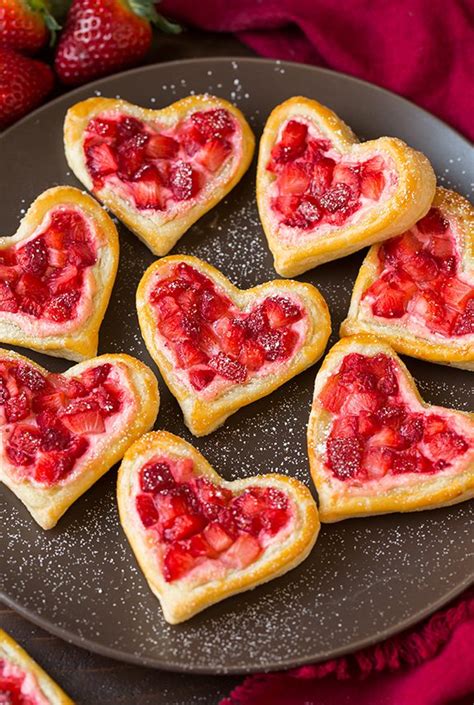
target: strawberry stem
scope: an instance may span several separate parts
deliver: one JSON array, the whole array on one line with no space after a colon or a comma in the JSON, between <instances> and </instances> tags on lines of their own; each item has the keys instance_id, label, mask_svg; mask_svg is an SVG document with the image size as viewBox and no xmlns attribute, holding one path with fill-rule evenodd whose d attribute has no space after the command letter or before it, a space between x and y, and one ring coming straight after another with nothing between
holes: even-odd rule
<instances>
[{"instance_id":1,"label":"strawberry stem","mask_svg":"<svg viewBox=\"0 0 474 705\"><path fill-rule=\"evenodd\" d=\"M49 4L43 0L27 0L27 4L30 10L40 14L46 26L50 33L50 46L54 46L57 31L61 29L61 25L56 20L50 10Z\"/></svg>"},{"instance_id":2,"label":"strawberry stem","mask_svg":"<svg viewBox=\"0 0 474 705\"><path fill-rule=\"evenodd\" d=\"M147 20L163 32L171 34L179 34L182 30L181 26L168 20L156 11L154 4L154 0L128 0L128 3L132 11L137 15Z\"/></svg>"}]
</instances>

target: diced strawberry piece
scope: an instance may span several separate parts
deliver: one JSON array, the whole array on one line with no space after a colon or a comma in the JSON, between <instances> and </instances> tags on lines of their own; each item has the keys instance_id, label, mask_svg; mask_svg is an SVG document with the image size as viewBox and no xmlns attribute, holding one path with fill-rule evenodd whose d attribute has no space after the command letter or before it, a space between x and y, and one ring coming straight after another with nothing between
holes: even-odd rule
<instances>
[{"instance_id":1,"label":"diced strawberry piece","mask_svg":"<svg viewBox=\"0 0 474 705\"><path fill-rule=\"evenodd\" d=\"M56 483L68 475L74 467L75 459L68 454L59 452L52 452L40 455L36 463L34 471L34 477L37 482L48 485Z\"/></svg>"},{"instance_id":2,"label":"diced strawberry piece","mask_svg":"<svg viewBox=\"0 0 474 705\"><path fill-rule=\"evenodd\" d=\"M141 521L145 528L149 528L158 522L158 513L153 500L149 494L139 494L136 498L136 508Z\"/></svg>"},{"instance_id":3,"label":"diced strawberry piece","mask_svg":"<svg viewBox=\"0 0 474 705\"><path fill-rule=\"evenodd\" d=\"M402 291L393 287L387 286L379 295L374 302L372 306L372 311L375 316L387 318L400 318L406 313L407 298L406 294Z\"/></svg>"},{"instance_id":4,"label":"diced strawberry piece","mask_svg":"<svg viewBox=\"0 0 474 705\"><path fill-rule=\"evenodd\" d=\"M429 235L428 246L432 255L439 259L444 260L455 256L455 250L453 241L447 236L439 236ZM442 267L443 263L441 261L440 266Z\"/></svg>"},{"instance_id":5,"label":"diced strawberry piece","mask_svg":"<svg viewBox=\"0 0 474 705\"><path fill-rule=\"evenodd\" d=\"M43 314L48 317L57 322L61 322L73 319L74 308L80 297L80 293L77 291L72 291L63 293L51 299L51 300L44 309Z\"/></svg>"},{"instance_id":6,"label":"diced strawberry piece","mask_svg":"<svg viewBox=\"0 0 474 705\"><path fill-rule=\"evenodd\" d=\"M157 503L160 520L160 524L165 528L171 525L177 516L189 513L190 509L188 505L187 499L183 491L183 487L177 487L167 491L163 491L156 495L156 499Z\"/></svg>"},{"instance_id":7,"label":"diced strawberry piece","mask_svg":"<svg viewBox=\"0 0 474 705\"><path fill-rule=\"evenodd\" d=\"M222 377L231 381L239 383L243 383L247 376L247 372L244 366L240 363L231 359L229 356L222 352L220 352L209 360L209 366Z\"/></svg>"},{"instance_id":8,"label":"diced strawberry piece","mask_svg":"<svg viewBox=\"0 0 474 705\"><path fill-rule=\"evenodd\" d=\"M420 282L429 281L435 278L438 274L438 266L436 261L426 250L421 252L418 252L411 257L406 259L403 264L403 268L415 282Z\"/></svg>"},{"instance_id":9,"label":"diced strawberry piece","mask_svg":"<svg viewBox=\"0 0 474 705\"><path fill-rule=\"evenodd\" d=\"M403 405L386 403L376 412L376 416L380 424L396 430L398 430L407 417L407 413L405 408Z\"/></svg>"},{"instance_id":10,"label":"diced strawberry piece","mask_svg":"<svg viewBox=\"0 0 474 705\"><path fill-rule=\"evenodd\" d=\"M198 477L195 481L195 492L202 506L202 509L206 515L210 505L226 506L233 496L230 490L222 486L216 485L205 477Z\"/></svg>"},{"instance_id":11,"label":"diced strawberry piece","mask_svg":"<svg viewBox=\"0 0 474 705\"><path fill-rule=\"evenodd\" d=\"M334 160L327 157L320 157L313 166L312 178L311 179L310 191L313 196L318 196L325 192L331 185L336 162Z\"/></svg>"},{"instance_id":12,"label":"diced strawberry piece","mask_svg":"<svg viewBox=\"0 0 474 705\"><path fill-rule=\"evenodd\" d=\"M335 418L331 430L331 437L338 438L342 438L359 437L359 425L357 416L350 416L345 414Z\"/></svg>"},{"instance_id":13,"label":"diced strawberry piece","mask_svg":"<svg viewBox=\"0 0 474 705\"><path fill-rule=\"evenodd\" d=\"M149 492L154 493L159 492L162 490L171 489L176 484L169 466L166 462L151 462L144 466L140 472L140 486L143 492Z\"/></svg>"},{"instance_id":14,"label":"diced strawberry piece","mask_svg":"<svg viewBox=\"0 0 474 705\"><path fill-rule=\"evenodd\" d=\"M230 154L233 146L226 140L222 140L218 138L215 138L210 141L206 142L200 151L197 160L200 164L208 170L214 172L219 169Z\"/></svg>"},{"instance_id":15,"label":"diced strawberry piece","mask_svg":"<svg viewBox=\"0 0 474 705\"><path fill-rule=\"evenodd\" d=\"M446 280L442 288L441 292L447 306L461 312L464 310L467 301L472 295L472 286L462 281L456 277L453 277Z\"/></svg>"},{"instance_id":16,"label":"diced strawberry piece","mask_svg":"<svg viewBox=\"0 0 474 705\"><path fill-rule=\"evenodd\" d=\"M302 195L308 187L310 182L310 176L306 169L301 164L295 163L288 163L283 168L278 178L277 183L280 196L293 195Z\"/></svg>"},{"instance_id":17,"label":"diced strawberry piece","mask_svg":"<svg viewBox=\"0 0 474 705\"><path fill-rule=\"evenodd\" d=\"M202 534L215 552L220 553L230 547L233 543L233 539L218 522L212 522L206 526Z\"/></svg>"},{"instance_id":18,"label":"diced strawberry piece","mask_svg":"<svg viewBox=\"0 0 474 705\"><path fill-rule=\"evenodd\" d=\"M43 239L40 237L35 238L22 247L17 250L17 260L24 272L37 276L43 274L47 266L48 257L46 248Z\"/></svg>"},{"instance_id":19,"label":"diced strawberry piece","mask_svg":"<svg viewBox=\"0 0 474 705\"><path fill-rule=\"evenodd\" d=\"M68 253L66 250L50 249L48 252L48 263L51 267L60 268L66 265L68 258Z\"/></svg>"},{"instance_id":20,"label":"diced strawberry piece","mask_svg":"<svg viewBox=\"0 0 474 705\"><path fill-rule=\"evenodd\" d=\"M425 443L427 444L430 454L436 459L452 460L458 456L464 454L469 447L466 441L458 434L453 431L447 430L431 435L427 438L425 438Z\"/></svg>"},{"instance_id":21,"label":"diced strawberry piece","mask_svg":"<svg viewBox=\"0 0 474 705\"><path fill-rule=\"evenodd\" d=\"M0 283L12 283L17 280L20 275L20 271L19 267L13 265L9 265L0 263Z\"/></svg>"},{"instance_id":22,"label":"diced strawberry piece","mask_svg":"<svg viewBox=\"0 0 474 705\"><path fill-rule=\"evenodd\" d=\"M197 369L191 371L189 375L190 382L194 388L198 391L202 390L211 383L214 379L216 375L214 371L207 369Z\"/></svg>"},{"instance_id":23,"label":"diced strawberry piece","mask_svg":"<svg viewBox=\"0 0 474 705\"><path fill-rule=\"evenodd\" d=\"M421 233L428 235L443 235L449 226L449 222L437 208L432 208L425 217L418 221L417 228Z\"/></svg>"},{"instance_id":24,"label":"diced strawberry piece","mask_svg":"<svg viewBox=\"0 0 474 705\"><path fill-rule=\"evenodd\" d=\"M367 163L361 167L361 192L364 197L374 200L379 200L385 185L385 178L382 171L372 169L368 166L371 163Z\"/></svg>"},{"instance_id":25,"label":"diced strawberry piece","mask_svg":"<svg viewBox=\"0 0 474 705\"><path fill-rule=\"evenodd\" d=\"M418 468L418 455L416 451L410 451L403 451L396 453L394 453L392 463L392 473L397 474L416 472Z\"/></svg>"},{"instance_id":26,"label":"diced strawberry piece","mask_svg":"<svg viewBox=\"0 0 474 705\"><path fill-rule=\"evenodd\" d=\"M380 252L383 260L388 262L395 266L399 265L411 260L420 251L422 246L419 240L415 237L411 231L408 232L384 242L380 249Z\"/></svg>"},{"instance_id":27,"label":"diced strawberry piece","mask_svg":"<svg viewBox=\"0 0 474 705\"><path fill-rule=\"evenodd\" d=\"M31 464L40 446L40 433L36 426L26 425L20 425L15 427L8 440L6 451L9 458L14 464L27 465Z\"/></svg>"},{"instance_id":28,"label":"diced strawberry piece","mask_svg":"<svg viewBox=\"0 0 474 705\"><path fill-rule=\"evenodd\" d=\"M60 451L68 449L72 441L72 436L68 430L61 421L51 411L44 411L37 415L37 423L41 431L41 449L46 452L56 450Z\"/></svg>"},{"instance_id":29,"label":"diced strawberry piece","mask_svg":"<svg viewBox=\"0 0 474 705\"><path fill-rule=\"evenodd\" d=\"M195 124L190 124L184 127L183 127L180 133L180 139L188 156L194 156L199 150L206 140L206 138L198 129Z\"/></svg>"},{"instance_id":30,"label":"diced strawberry piece","mask_svg":"<svg viewBox=\"0 0 474 705\"><path fill-rule=\"evenodd\" d=\"M240 361L248 370L255 371L261 368L265 361L265 353L259 344L255 341L248 339L244 343L239 359Z\"/></svg>"},{"instance_id":31,"label":"diced strawberry piece","mask_svg":"<svg viewBox=\"0 0 474 705\"><path fill-rule=\"evenodd\" d=\"M99 411L91 411L93 410L63 416L62 420L66 427L75 433L82 434L99 434L105 432L105 425L102 416Z\"/></svg>"},{"instance_id":32,"label":"diced strawberry piece","mask_svg":"<svg viewBox=\"0 0 474 705\"><path fill-rule=\"evenodd\" d=\"M5 404L5 415L7 422L12 423L23 420L30 415L30 405L26 393L23 391L18 394L10 397Z\"/></svg>"},{"instance_id":33,"label":"diced strawberry piece","mask_svg":"<svg viewBox=\"0 0 474 705\"><path fill-rule=\"evenodd\" d=\"M373 413L378 410L383 400L377 392L371 391L354 391L348 395L343 405L343 413L352 414L358 415L362 411L366 411Z\"/></svg>"},{"instance_id":34,"label":"diced strawberry piece","mask_svg":"<svg viewBox=\"0 0 474 705\"><path fill-rule=\"evenodd\" d=\"M9 399L10 395L7 385L4 379L0 375L0 405L3 405Z\"/></svg>"},{"instance_id":35,"label":"diced strawberry piece","mask_svg":"<svg viewBox=\"0 0 474 705\"><path fill-rule=\"evenodd\" d=\"M113 140L117 137L118 132L117 125L117 121L98 117L93 119L88 123L87 128L88 131L93 132L103 137L109 138Z\"/></svg>"},{"instance_id":36,"label":"diced strawberry piece","mask_svg":"<svg viewBox=\"0 0 474 705\"><path fill-rule=\"evenodd\" d=\"M96 144L85 145L85 151L87 167L95 182L96 180L100 180L104 177L117 172L118 168L118 163L113 150L111 148L107 143L103 142L102 143Z\"/></svg>"},{"instance_id":37,"label":"diced strawberry piece","mask_svg":"<svg viewBox=\"0 0 474 705\"><path fill-rule=\"evenodd\" d=\"M366 437L369 437L376 433L380 428L379 422L375 415L367 411L362 410L359 415L358 418L357 430L359 435Z\"/></svg>"},{"instance_id":38,"label":"diced strawberry piece","mask_svg":"<svg viewBox=\"0 0 474 705\"><path fill-rule=\"evenodd\" d=\"M68 259L70 263L79 267L88 267L94 265L96 261L96 256L91 247L89 242L74 242L69 244L67 249Z\"/></svg>"},{"instance_id":39,"label":"diced strawberry piece","mask_svg":"<svg viewBox=\"0 0 474 705\"><path fill-rule=\"evenodd\" d=\"M281 144L290 150L292 159L294 159L301 154L302 154L306 146L306 139L308 131L308 126L296 120L290 120L285 126L281 138Z\"/></svg>"},{"instance_id":40,"label":"diced strawberry piece","mask_svg":"<svg viewBox=\"0 0 474 705\"><path fill-rule=\"evenodd\" d=\"M371 447L376 447L399 448L399 449L407 447L408 445L405 438L400 435L399 431L389 427L385 427L372 436L370 443Z\"/></svg>"},{"instance_id":41,"label":"diced strawberry piece","mask_svg":"<svg viewBox=\"0 0 474 705\"><path fill-rule=\"evenodd\" d=\"M191 116L191 120L193 124L202 137L207 141L216 138L221 139L232 134L236 128L234 120L229 112L224 109L221 108L195 112Z\"/></svg>"},{"instance_id":42,"label":"diced strawberry piece","mask_svg":"<svg viewBox=\"0 0 474 705\"><path fill-rule=\"evenodd\" d=\"M12 369L12 373L18 381L32 391L37 392L45 389L47 385L47 382L44 376L36 369L29 365L20 363Z\"/></svg>"},{"instance_id":43,"label":"diced strawberry piece","mask_svg":"<svg viewBox=\"0 0 474 705\"><path fill-rule=\"evenodd\" d=\"M333 413L339 413L344 402L345 402L348 393L347 388L342 385L338 374L333 374L328 380L319 395L320 402L324 408Z\"/></svg>"},{"instance_id":44,"label":"diced strawberry piece","mask_svg":"<svg viewBox=\"0 0 474 705\"><path fill-rule=\"evenodd\" d=\"M133 179L137 174L145 162L145 153L148 137L146 134L140 132L135 134L127 140L119 144L117 148L118 174L122 179Z\"/></svg>"},{"instance_id":45,"label":"diced strawberry piece","mask_svg":"<svg viewBox=\"0 0 474 705\"><path fill-rule=\"evenodd\" d=\"M409 308L412 315L416 315L423 319L425 323L432 331L445 334L450 335L457 315L455 311L444 306L442 297L434 291L426 290L415 297L410 304Z\"/></svg>"},{"instance_id":46,"label":"diced strawberry piece","mask_svg":"<svg viewBox=\"0 0 474 705\"><path fill-rule=\"evenodd\" d=\"M290 219L294 217L297 209L301 200L300 197L292 194L288 195L280 195L274 199L273 204L274 208L284 215L285 217ZM302 217L302 221L304 225L304 220Z\"/></svg>"},{"instance_id":47,"label":"diced strawberry piece","mask_svg":"<svg viewBox=\"0 0 474 705\"><path fill-rule=\"evenodd\" d=\"M226 313L230 304L229 300L221 296L211 289L207 288L206 287L200 296L198 305L200 314L205 320L211 323L215 321Z\"/></svg>"},{"instance_id":48,"label":"diced strawberry piece","mask_svg":"<svg viewBox=\"0 0 474 705\"><path fill-rule=\"evenodd\" d=\"M177 544L167 548L163 562L163 574L167 582L171 582L180 578L187 574L196 564L196 558L191 555L186 549Z\"/></svg>"},{"instance_id":49,"label":"diced strawberry piece","mask_svg":"<svg viewBox=\"0 0 474 705\"><path fill-rule=\"evenodd\" d=\"M257 539L249 534L241 534L225 553L222 556L222 561L230 567L237 569L243 569L255 561L262 551L262 549Z\"/></svg>"},{"instance_id":50,"label":"diced strawberry piece","mask_svg":"<svg viewBox=\"0 0 474 705\"><path fill-rule=\"evenodd\" d=\"M365 449L363 460L363 469L366 473L369 479L378 479L390 472L393 460L393 451L387 448L381 447L374 447L370 446Z\"/></svg>"},{"instance_id":51,"label":"diced strawberry piece","mask_svg":"<svg viewBox=\"0 0 474 705\"><path fill-rule=\"evenodd\" d=\"M460 314L459 315L456 321L453 332L456 335L469 335L474 334L474 296L467 303L464 313Z\"/></svg>"},{"instance_id":52,"label":"diced strawberry piece","mask_svg":"<svg viewBox=\"0 0 474 705\"><path fill-rule=\"evenodd\" d=\"M337 184L326 190L320 198L320 204L328 213L333 214L340 211L343 212L347 211L353 198L353 193L350 187L345 183L337 183Z\"/></svg>"},{"instance_id":53,"label":"diced strawberry piece","mask_svg":"<svg viewBox=\"0 0 474 705\"><path fill-rule=\"evenodd\" d=\"M195 534L199 533L205 526L206 522L202 516L194 514L183 514L175 518L170 526L165 529L163 533L164 540L169 542L186 539Z\"/></svg>"},{"instance_id":54,"label":"diced strawberry piece","mask_svg":"<svg viewBox=\"0 0 474 705\"><path fill-rule=\"evenodd\" d=\"M160 175L157 169L153 166L147 166L137 175L135 180L131 185L131 187L137 208L142 209L162 210L165 206L165 202L162 187L162 183Z\"/></svg>"},{"instance_id":55,"label":"diced strawberry piece","mask_svg":"<svg viewBox=\"0 0 474 705\"><path fill-rule=\"evenodd\" d=\"M71 443L67 450L68 455L74 459L78 459L84 455L88 449L90 444L88 439L82 436L77 436L73 438Z\"/></svg>"},{"instance_id":56,"label":"diced strawberry piece","mask_svg":"<svg viewBox=\"0 0 474 705\"><path fill-rule=\"evenodd\" d=\"M90 368L83 373L80 378L81 383L88 389L93 389L104 383L110 375L112 368L111 363L104 363Z\"/></svg>"},{"instance_id":57,"label":"diced strawberry piece","mask_svg":"<svg viewBox=\"0 0 474 705\"><path fill-rule=\"evenodd\" d=\"M294 227L309 227L320 221L324 214L319 202L314 196L305 196L299 204L296 210L296 220L294 223ZM300 224L301 220L303 224Z\"/></svg>"},{"instance_id":58,"label":"diced strawberry piece","mask_svg":"<svg viewBox=\"0 0 474 705\"><path fill-rule=\"evenodd\" d=\"M87 241L88 237L87 228L83 216L78 212L70 210L56 210L51 217L51 227L64 233L65 237L67 243L74 242L82 242Z\"/></svg>"},{"instance_id":59,"label":"diced strawberry piece","mask_svg":"<svg viewBox=\"0 0 474 705\"><path fill-rule=\"evenodd\" d=\"M171 137L161 134L154 134L149 137L145 151L147 158L152 159L172 159L177 156L179 149L179 143Z\"/></svg>"},{"instance_id":60,"label":"diced strawberry piece","mask_svg":"<svg viewBox=\"0 0 474 705\"><path fill-rule=\"evenodd\" d=\"M119 140L126 140L135 135L142 132L144 130L144 126L142 122L134 117L128 116L122 117L117 123L117 133Z\"/></svg>"},{"instance_id":61,"label":"diced strawberry piece","mask_svg":"<svg viewBox=\"0 0 474 705\"><path fill-rule=\"evenodd\" d=\"M236 318L232 319L226 317L219 320L215 329L219 339L221 350L228 355L234 357L238 357L244 343L246 332L246 327L245 322Z\"/></svg>"},{"instance_id":62,"label":"diced strawberry piece","mask_svg":"<svg viewBox=\"0 0 474 705\"><path fill-rule=\"evenodd\" d=\"M362 455L363 449L361 441L358 437L334 438L329 437L327 441L327 462L328 466L336 477L341 480L353 478L360 472L362 461Z\"/></svg>"},{"instance_id":63,"label":"diced strawberry piece","mask_svg":"<svg viewBox=\"0 0 474 705\"><path fill-rule=\"evenodd\" d=\"M169 186L176 200L188 200L194 197L199 189L199 173L193 169L190 163L180 160L175 163L171 170L169 180Z\"/></svg>"},{"instance_id":64,"label":"diced strawberry piece","mask_svg":"<svg viewBox=\"0 0 474 705\"><path fill-rule=\"evenodd\" d=\"M408 445L412 445L417 443L422 440L424 432L424 422L422 416L410 416L400 427L399 431L402 437L407 441Z\"/></svg>"},{"instance_id":65,"label":"diced strawberry piece","mask_svg":"<svg viewBox=\"0 0 474 705\"><path fill-rule=\"evenodd\" d=\"M33 410L36 413L47 410L53 412L57 412L63 409L67 402L67 395L62 391L55 391L33 396L32 404Z\"/></svg>"},{"instance_id":66,"label":"diced strawberry piece","mask_svg":"<svg viewBox=\"0 0 474 705\"><path fill-rule=\"evenodd\" d=\"M187 368L199 364L207 362L208 358L201 350L190 341L186 340L177 343L175 349L179 366Z\"/></svg>"},{"instance_id":67,"label":"diced strawberry piece","mask_svg":"<svg viewBox=\"0 0 474 705\"><path fill-rule=\"evenodd\" d=\"M18 311L18 304L17 299L13 290L9 282L7 281L0 281L0 311L10 312L14 313Z\"/></svg>"},{"instance_id":68,"label":"diced strawberry piece","mask_svg":"<svg viewBox=\"0 0 474 705\"><path fill-rule=\"evenodd\" d=\"M53 221L43 236L48 248L52 248L55 250L60 250L64 247L65 243L65 234L63 230L56 227ZM49 257L52 255L49 251Z\"/></svg>"},{"instance_id":69,"label":"diced strawberry piece","mask_svg":"<svg viewBox=\"0 0 474 705\"><path fill-rule=\"evenodd\" d=\"M353 199L358 198L360 191L360 179L355 170L348 165L340 163L334 166L332 183L335 187L338 184L344 184L349 188Z\"/></svg>"},{"instance_id":70,"label":"diced strawberry piece","mask_svg":"<svg viewBox=\"0 0 474 705\"><path fill-rule=\"evenodd\" d=\"M427 440L432 436L442 432L446 430L447 426L445 420L441 417L435 414L429 414L425 419L425 426L424 439Z\"/></svg>"},{"instance_id":71,"label":"diced strawberry piece","mask_svg":"<svg viewBox=\"0 0 474 705\"><path fill-rule=\"evenodd\" d=\"M74 289L78 289L80 285L80 278L79 269L76 264L67 264L64 268L53 273L49 280L49 284L50 290L54 293L67 293Z\"/></svg>"},{"instance_id":72,"label":"diced strawberry piece","mask_svg":"<svg viewBox=\"0 0 474 705\"><path fill-rule=\"evenodd\" d=\"M175 341L185 339L187 336L184 323L184 315L180 309L175 315L169 315L158 322L158 328L161 334L166 338L172 341Z\"/></svg>"}]
</instances>

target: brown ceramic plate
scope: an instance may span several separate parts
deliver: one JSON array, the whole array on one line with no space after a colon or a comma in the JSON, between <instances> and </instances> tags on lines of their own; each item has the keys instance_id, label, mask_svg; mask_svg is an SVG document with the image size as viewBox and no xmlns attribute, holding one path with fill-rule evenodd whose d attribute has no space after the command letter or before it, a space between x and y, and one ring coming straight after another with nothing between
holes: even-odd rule
<instances>
[{"instance_id":1,"label":"brown ceramic plate","mask_svg":"<svg viewBox=\"0 0 474 705\"><path fill-rule=\"evenodd\" d=\"M2 599L29 619L72 642L117 659L168 669L202 673L233 673L284 668L339 655L381 639L416 622L452 598L473 580L471 544L473 533L474 503L428 512L353 520L324 527L312 555L293 572L260 588L225 601L179 626L166 625L157 601L150 592L119 526L115 498L116 470L112 470L69 510L56 529L43 533L6 488L0 489L0 553L2 557ZM66 166L62 142L62 124L67 107L92 95L119 96L145 106L161 107L192 92L210 91L237 103L259 135L271 108L291 95L307 95L331 106L363 138L395 134L430 156L442 183L472 195L472 151L468 142L432 116L388 92L349 77L309 67L255 59L208 59L151 66L106 79L57 99L10 129L0 139L0 193L1 233L15 232L22 211L43 190L55 184L79 185ZM258 472L280 471L310 483L306 454L305 431L317 366L312 368L268 397L236 413L224 427L204 439L193 439L184 427L178 406L161 381L162 404L157 425L192 441L228 480ZM276 277L255 206L255 169L254 165L236 189L181 239L174 252L197 255L217 266L242 288ZM154 256L121 225L121 258L118 278L101 331L100 352L130 352L153 366L139 333L134 303L136 285ZM427 400L466 410L473 382L469 373L408 359L407 363ZM323 265L301 278L319 286L330 306L335 332L346 313L354 280L365 253ZM52 370L64 370L68 363L29 352L25 353Z\"/></svg>"}]
</instances>

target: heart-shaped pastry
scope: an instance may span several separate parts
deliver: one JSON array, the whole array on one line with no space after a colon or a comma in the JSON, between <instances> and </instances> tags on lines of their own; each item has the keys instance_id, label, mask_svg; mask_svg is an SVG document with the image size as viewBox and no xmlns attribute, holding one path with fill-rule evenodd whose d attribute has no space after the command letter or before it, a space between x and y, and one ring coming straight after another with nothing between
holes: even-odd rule
<instances>
[{"instance_id":1,"label":"heart-shaped pastry","mask_svg":"<svg viewBox=\"0 0 474 705\"><path fill-rule=\"evenodd\" d=\"M308 429L308 444L311 473L318 491L321 521L330 522L357 516L428 509L455 504L474 496L474 415L428 404L421 399L413 379L403 363L387 344L373 336L359 335L342 339L328 353L316 378L313 403Z\"/></svg>"},{"instance_id":2,"label":"heart-shaped pastry","mask_svg":"<svg viewBox=\"0 0 474 705\"><path fill-rule=\"evenodd\" d=\"M371 248L363 263L354 287L348 317L341 327L341 334L372 333L383 339L399 352L435 362L448 364L467 369L474 369L474 207L456 192L438 188L431 209L426 216L404 234Z\"/></svg>"},{"instance_id":3,"label":"heart-shaped pastry","mask_svg":"<svg viewBox=\"0 0 474 705\"><path fill-rule=\"evenodd\" d=\"M115 226L109 217L93 198L72 187L60 186L47 190L36 199L28 210L14 236L0 238L0 341L41 351L48 354L78 361L92 357L97 353L99 329L108 304L117 271L119 252L118 236Z\"/></svg>"},{"instance_id":4,"label":"heart-shaped pastry","mask_svg":"<svg viewBox=\"0 0 474 705\"><path fill-rule=\"evenodd\" d=\"M383 137L360 144L348 126L331 110L315 101L295 96L276 107L267 121L260 144L257 175L257 200L261 221L273 256L276 271L283 276L295 276L322 263L348 255L364 247L405 231L428 211L435 191L435 175L427 158L397 138Z\"/></svg>"},{"instance_id":5,"label":"heart-shaped pastry","mask_svg":"<svg viewBox=\"0 0 474 705\"><path fill-rule=\"evenodd\" d=\"M308 284L292 281L272 281L244 291L237 288L214 267L194 257L186 256L171 256L154 262L144 274L137 291L137 306L140 325L145 342L167 385L181 406L186 424L194 435L204 435L213 431L238 409L268 394L318 360L324 351L331 330L329 313L324 299L316 288Z\"/></svg>"},{"instance_id":6,"label":"heart-shaped pastry","mask_svg":"<svg viewBox=\"0 0 474 705\"><path fill-rule=\"evenodd\" d=\"M35 520L45 529L52 528L70 505L118 461L133 442L152 427L158 413L159 397L156 378L148 367L128 355L118 354L103 355L76 365L62 374L51 374L27 358L12 352L0 350L0 479L25 505Z\"/></svg>"},{"instance_id":7,"label":"heart-shaped pastry","mask_svg":"<svg viewBox=\"0 0 474 705\"><path fill-rule=\"evenodd\" d=\"M254 136L242 113L228 101L208 95L188 96L161 110L145 109L119 99L92 98L74 105L67 113L64 130L65 147L67 160L78 179L118 216L155 254L161 256L167 253L188 228L230 192L250 166L255 146Z\"/></svg>"},{"instance_id":8,"label":"heart-shaped pastry","mask_svg":"<svg viewBox=\"0 0 474 705\"><path fill-rule=\"evenodd\" d=\"M0 629L0 702L6 705L74 705L74 703L35 661L5 632Z\"/></svg>"},{"instance_id":9,"label":"heart-shaped pastry","mask_svg":"<svg viewBox=\"0 0 474 705\"><path fill-rule=\"evenodd\" d=\"M229 482L222 479L201 454L191 445L175 435L162 431L146 434L130 448L125 455L119 471L117 491L121 523L150 588L160 601L165 619L172 624L182 622L209 606L229 596L255 587L287 572L305 559L315 543L320 527L316 505L307 487L293 478L275 474L261 475Z\"/></svg>"}]
</instances>

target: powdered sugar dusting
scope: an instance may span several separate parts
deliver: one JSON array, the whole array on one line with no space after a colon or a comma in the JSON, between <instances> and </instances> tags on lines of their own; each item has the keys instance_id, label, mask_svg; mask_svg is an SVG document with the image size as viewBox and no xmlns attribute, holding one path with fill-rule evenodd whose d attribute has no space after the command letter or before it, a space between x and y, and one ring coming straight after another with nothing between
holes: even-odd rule
<instances>
[{"instance_id":1,"label":"powdered sugar dusting","mask_svg":"<svg viewBox=\"0 0 474 705\"><path fill-rule=\"evenodd\" d=\"M468 582L473 558L467 549L474 521L474 503L430 512L355 520L324 526L312 555L293 572L251 592L230 598L183 624L171 627L164 622L158 603L137 566L119 524L115 498L116 469L112 470L71 508L53 531L43 533L7 489L0 488L0 543L5 562L2 590L13 603L96 648L115 649L117 655L152 665L217 673L278 667L332 655L406 624ZM194 443L227 480L272 471L294 476L311 486L306 451L306 430L317 364L266 398L234 414L225 426L209 436L195 440L183 425L181 411L160 378L161 409L156 428L167 429ZM212 92L237 103L258 135L271 108L294 93L310 94L339 111L364 136L373 136L373 112L363 116L358 105L343 105L343 92L336 90L330 74L308 74L304 69L277 62L258 65L240 60L157 67L146 81L116 77L101 86L102 95L120 95L126 100L157 108L190 93ZM249 287L276 277L255 206L255 163L231 195L204 217L180 240L173 252L196 255L215 265L238 286ZM54 182L76 184L57 146L65 109L53 114L43 110L35 119L44 153L52 156L37 169L37 157L24 151L16 178L18 146L38 137L30 124L19 129L14 149L6 140L0 142L0 161L12 167L0 175L0 193L9 193L2 214L6 230L14 231L19 209ZM118 277L100 335L100 352L127 352L140 358L157 371L145 348L138 327L134 301L136 288L145 268L156 258L120 224L121 256ZM333 320L332 344L337 340L339 324L346 316L353 284L365 252L317 268L299 279L316 284L327 300ZM467 372L405 359L426 400L466 410L472 382ZM453 152L447 175L466 194L470 189L464 161ZM64 370L68 363L32 353L26 353L51 370ZM85 86L82 99L94 93ZM400 134L416 147L416 139ZM19 178L27 170L29 180ZM436 142L444 155L441 139Z\"/></svg>"}]
</instances>

